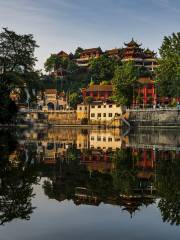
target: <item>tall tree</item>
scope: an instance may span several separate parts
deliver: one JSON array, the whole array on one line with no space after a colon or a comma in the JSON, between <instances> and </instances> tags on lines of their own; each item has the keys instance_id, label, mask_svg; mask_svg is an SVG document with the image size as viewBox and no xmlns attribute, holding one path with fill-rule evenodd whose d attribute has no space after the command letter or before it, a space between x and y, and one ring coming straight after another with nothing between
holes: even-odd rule
<instances>
[{"instance_id":1,"label":"tall tree","mask_svg":"<svg viewBox=\"0 0 180 240\"><path fill-rule=\"evenodd\" d=\"M34 72L34 67L36 60L34 53L36 47L38 47L35 40L33 39L33 35L29 34L21 35L7 29L8 28L3 28L2 32L0 32L0 92L1 96L0 101L1 102L0 107L0 122L6 122L11 121L15 114L16 110L13 106L14 104L10 97L12 91L18 88L22 92L26 88L27 91L27 85L26 81L30 81L32 74L38 78L38 74ZM37 88L36 87L31 84L31 87ZM10 110L14 109L14 111Z\"/></svg>"},{"instance_id":2,"label":"tall tree","mask_svg":"<svg viewBox=\"0 0 180 240\"><path fill-rule=\"evenodd\" d=\"M171 36L166 37L165 36L161 47L159 50L161 58L159 60L158 65L159 65L156 71L156 83L158 87L157 88L158 93L162 96L179 97L180 95L180 43L180 32L176 33L178 34L173 33Z\"/></svg>"},{"instance_id":3,"label":"tall tree","mask_svg":"<svg viewBox=\"0 0 180 240\"><path fill-rule=\"evenodd\" d=\"M137 82L139 73L138 69L134 64L133 62L125 62L121 65L116 67L114 76L113 81L112 80L114 93L116 99L121 105L130 106L133 100L134 90L137 85Z\"/></svg>"}]
</instances>

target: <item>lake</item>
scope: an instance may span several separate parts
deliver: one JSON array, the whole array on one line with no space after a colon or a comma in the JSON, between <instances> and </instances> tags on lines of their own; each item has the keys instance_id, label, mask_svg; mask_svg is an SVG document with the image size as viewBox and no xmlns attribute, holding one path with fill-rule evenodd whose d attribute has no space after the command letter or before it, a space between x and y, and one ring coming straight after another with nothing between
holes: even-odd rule
<instances>
[{"instance_id":1,"label":"lake","mask_svg":"<svg viewBox=\"0 0 180 240\"><path fill-rule=\"evenodd\" d=\"M127 134L118 129L103 129L65 128L33 129L0 129L0 240L26 240L35 239L42 240L97 239L150 240L155 239L162 240L180 240L180 130L138 130Z\"/></svg>"}]
</instances>

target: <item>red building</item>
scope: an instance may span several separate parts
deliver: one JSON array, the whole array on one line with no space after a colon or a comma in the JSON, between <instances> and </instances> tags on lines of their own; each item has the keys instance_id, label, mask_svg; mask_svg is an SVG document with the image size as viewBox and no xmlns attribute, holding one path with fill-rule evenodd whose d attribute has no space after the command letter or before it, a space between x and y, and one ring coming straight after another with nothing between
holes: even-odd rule
<instances>
[{"instance_id":1,"label":"red building","mask_svg":"<svg viewBox=\"0 0 180 240\"><path fill-rule=\"evenodd\" d=\"M147 107L147 106L151 107L157 103L157 96L156 96L154 80L153 80L149 77L141 77L140 79L139 77L138 83L139 87L134 90L133 103L133 107Z\"/></svg>"},{"instance_id":2,"label":"red building","mask_svg":"<svg viewBox=\"0 0 180 240\"><path fill-rule=\"evenodd\" d=\"M113 88L112 90L112 85L92 85L87 88L83 88L82 90L83 100L84 100L88 97L92 97L94 101L101 100L103 101L108 99L112 96Z\"/></svg>"}]
</instances>

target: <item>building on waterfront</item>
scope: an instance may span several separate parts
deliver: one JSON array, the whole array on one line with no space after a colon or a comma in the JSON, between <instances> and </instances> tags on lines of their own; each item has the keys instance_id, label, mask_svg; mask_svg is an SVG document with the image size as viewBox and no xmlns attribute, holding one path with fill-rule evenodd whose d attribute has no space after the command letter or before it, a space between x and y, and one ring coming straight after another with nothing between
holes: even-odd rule
<instances>
[{"instance_id":1,"label":"building on waterfront","mask_svg":"<svg viewBox=\"0 0 180 240\"><path fill-rule=\"evenodd\" d=\"M90 106L90 113L89 120L90 118L90 123L94 124L97 123L97 124L99 123L107 125L113 123L114 125L117 119L117 123L119 123L120 116L122 115L122 109L120 105L116 103L112 102L108 102L96 101L97 102L93 102ZM114 123L112 122L115 121Z\"/></svg>"},{"instance_id":2,"label":"building on waterfront","mask_svg":"<svg viewBox=\"0 0 180 240\"><path fill-rule=\"evenodd\" d=\"M120 126L120 118L122 115L122 109L120 105L114 102L110 101L93 101L92 103L88 104L81 104L77 105L77 120L81 120L87 119L90 124L102 124L107 125L111 124L114 126Z\"/></svg>"},{"instance_id":3,"label":"building on waterfront","mask_svg":"<svg viewBox=\"0 0 180 240\"><path fill-rule=\"evenodd\" d=\"M90 60L92 60L94 58L99 58L103 53L100 47L96 48L92 48L83 50L81 54L80 53L80 58L78 59L76 59L77 65L80 67L89 67Z\"/></svg>"},{"instance_id":4,"label":"building on waterfront","mask_svg":"<svg viewBox=\"0 0 180 240\"><path fill-rule=\"evenodd\" d=\"M82 90L83 100L85 101L87 97L92 97L93 101L97 101L100 100L104 101L109 99L112 95L113 91L112 85L110 84L104 84L96 85L98 84L94 84L92 85L88 86L90 87L84 88Z\"/></svg>"},{"instance_id":5,"label":"building on waterfront","mask_svg":"<svg viewBox=\"0 0 180 240\"><path fill-rule=\"evenodd\" d=\"M140 77L138 81L138 86L135 90L133 100L133 107L152 107L156 105L157 103L157 98L155 88L155 81L150 77Z\"/></svg>"},{"instance_id":6,"label":"building on waterfront","mask_svg":"<svg viewBox=\"0 0 180 240\"><path fill-rule=\"evenodd\" d=\"M43 94L41 98L41 99L38 100L38 105L40 109L45 110L65 110L68 106L68 105L65 94L64 93L60 93L55 89L46 89Z\"/></svg>"},{"instance_id":7,"label":"building on waterfront","mask_svg":"<svg viewBox=\"0 0 180 240\"><path fill-rule=\"evenodd\" d=\"M156 53L148 49L144 50L145 49L141 48L142 44L138 44L133 38L129 43L124 43L125 47L123 51L122 61L126 62L129 61L133 61L137 67L144 67L151 72L154 72L155 67L157 67L157 60Z\"/></svg>"},{"instance_id":8,"label":"building on waterfront","mask_svg":"<svg viewBox=\"0 0 180 240\"><path fill-rule=\"evenodd\" d=\"M77 112L76 110L77 116L77 120L89 119L89 115L90 115L89 111L90 109L90 105L81 103L82 104L78 104L77 107Z\"/></svg>"}]
</instances>

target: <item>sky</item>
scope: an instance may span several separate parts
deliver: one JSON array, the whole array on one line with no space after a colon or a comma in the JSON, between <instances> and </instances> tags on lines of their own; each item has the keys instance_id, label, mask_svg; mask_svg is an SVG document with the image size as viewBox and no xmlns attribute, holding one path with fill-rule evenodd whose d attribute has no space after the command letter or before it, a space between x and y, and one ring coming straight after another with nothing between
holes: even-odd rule
<instances>
[{"instance_id":1,"label":"sky","mask_svg":"<svg viewBox=\"0 0 180 240\"><path fill-rule=\"evenodd\" d=\"M33 34L39 46L35 53L38 59L36 68L43 69L44 62L49 57L51 53L57 53L62 50L66 51L67 53L74 52L78 46L85 48L100 47L104 50L123 46L124 42L129 42L133 38L140 43L142 43L144 48L148 47L157 52L163 40L164 36L168 36L175 32L180 31L180 0L88 0L0 0L0 27L6 27L21 34Z\"/></svg>"}]
</instances>

